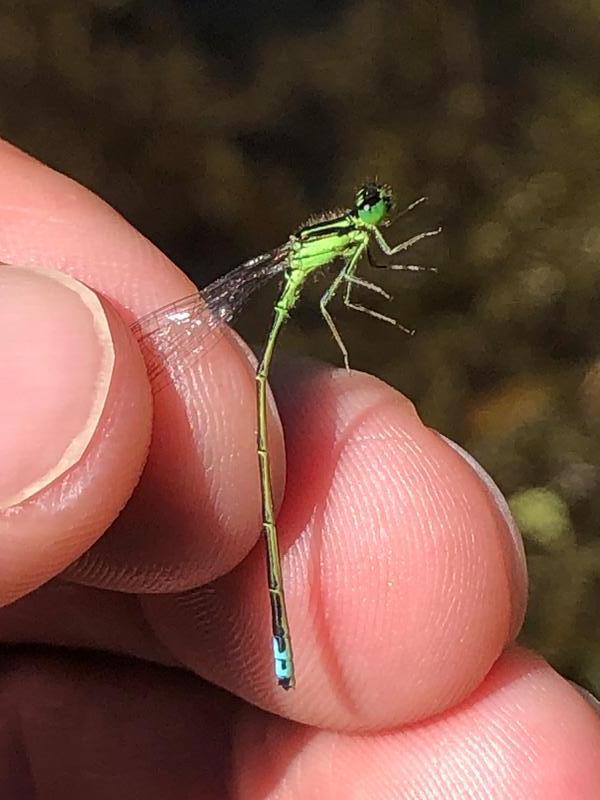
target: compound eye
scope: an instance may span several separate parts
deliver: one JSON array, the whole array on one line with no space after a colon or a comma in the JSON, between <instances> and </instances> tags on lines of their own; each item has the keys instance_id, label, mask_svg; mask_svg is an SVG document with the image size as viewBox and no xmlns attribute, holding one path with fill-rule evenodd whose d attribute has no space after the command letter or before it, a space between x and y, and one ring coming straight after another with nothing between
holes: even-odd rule
<instances>
[{"instance_id":1,"label":"compound eye","mask_svg":"<svg viewBox=\"0 0 600 800\"><path fill-rule=\"evenodd\" d=\"M358 208L367 211L379 203L381 199L381 195L377 186L364 186L358 194L357 203Z\"/></svg>"}]
</instances>

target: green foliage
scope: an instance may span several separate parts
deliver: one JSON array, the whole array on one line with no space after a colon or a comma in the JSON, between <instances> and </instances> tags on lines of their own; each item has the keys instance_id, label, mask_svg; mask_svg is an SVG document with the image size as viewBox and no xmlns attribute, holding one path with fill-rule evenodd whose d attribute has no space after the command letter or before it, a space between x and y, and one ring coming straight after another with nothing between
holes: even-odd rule
<instances>
[{"instance_id":1,"label":"green foliage","mask_svg":"<svg viewBox=\"0 0 600 800\"><path fill-rule=\"evenodd\" d=\"M574 534L570 519L568 506L556 493L544 488L530 488L516 493L509 498L509 506L516 522L523 536L547 549L560 550L572 544L574 540Z\"/></svg>"}]
</instances>

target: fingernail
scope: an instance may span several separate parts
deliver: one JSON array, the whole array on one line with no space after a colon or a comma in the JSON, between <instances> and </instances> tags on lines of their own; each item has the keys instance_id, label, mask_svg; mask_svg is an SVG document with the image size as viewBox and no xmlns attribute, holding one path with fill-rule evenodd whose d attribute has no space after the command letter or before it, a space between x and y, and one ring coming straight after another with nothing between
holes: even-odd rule
<instances>
[{"instance_id":1,"label":"fingernail","mask_svg":"<svg viewBox=\"0 0 600 800\"><path fill-rule=\"evenodd\" d=\"M518 588L513 596L515 601L513 605L510 634L511 639L516 637L522 625L526 610L528 579L525 552L521 535L509 508L507 501L497 485L481 465L466 451L459 445L442 434L436 431L439 436L472 468L486 487L496 507L504 520L511 539L511 561L509 565L511 584Z\"/></svg>"},{"instance_id":2,"label":"fingernail","mask_svg":"<svg viewBox=\"0 0 600 800\"><path fill-rule=\"evenodd\" d=\"M599 715L600 713L600 701L588 690L573 681L568 681L573 687L588 703Z\"/></svg>"},{"instance_id":3,"label":"fingernail","mask_svg":"<svg viewBox=\"0 0 600 800\"><path fill-rule=\"evenodd\" d=\"M0 511L22 503L57 479L81 458L96 429L106 401L114 364L114 349L106 315L98 297L87 287L65 274L51 270L1 265L0 270L0 373L2 377L0 406Z\"/></svg>"}]
</instances>

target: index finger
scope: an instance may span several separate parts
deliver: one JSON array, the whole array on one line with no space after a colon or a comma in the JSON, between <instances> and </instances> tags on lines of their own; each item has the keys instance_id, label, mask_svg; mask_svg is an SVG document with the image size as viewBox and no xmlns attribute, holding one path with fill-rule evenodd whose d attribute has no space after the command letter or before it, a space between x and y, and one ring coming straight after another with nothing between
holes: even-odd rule
<instances>
[{"instance_id":1,"label":"index finger","mask_svg":"<svg viewBox=\"0 0 600 800\"><path fill-rule=\"evenodd\" d=\"M223 336L204 359L190 367L177 387L167 389L155 399L153 437L146 468L133 497L110 531L67 571L71 578L96 586L127 591L164 591L196 586L226 572L246 555L260 533L260 504L254 434L254 374L247 353L234 336ZM58 269L73 276L108 298L129 323L148 311L190 293L194 286L164 255L103 201L70 179L51 170L6 143L0 142L0 261ZM282 483L283 455L278 426L272 426L275 484Z\"/></svg>"}]
</instances>

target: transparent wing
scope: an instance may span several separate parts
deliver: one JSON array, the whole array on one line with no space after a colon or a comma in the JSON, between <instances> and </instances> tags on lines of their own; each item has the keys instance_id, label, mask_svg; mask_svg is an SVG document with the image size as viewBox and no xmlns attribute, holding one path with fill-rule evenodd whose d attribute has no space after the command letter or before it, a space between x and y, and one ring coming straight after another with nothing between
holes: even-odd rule
<instances>
[{"instance_id":1,"label":"transparent wing","mask_svg":"<svg viewBox=\"0 0 600 800\"><path fill-rule=\"evenodd\" d=\"M141 317L131 327L144 356L147 372L155 393L170 382L177 373L181 372L217 342L223 334L227 325L243 307L251 294L270 279L284 270L287 257L286 245L275 250L250 259L214 282L204 289L166 305Z\"/></svg>"}]
</instances>

